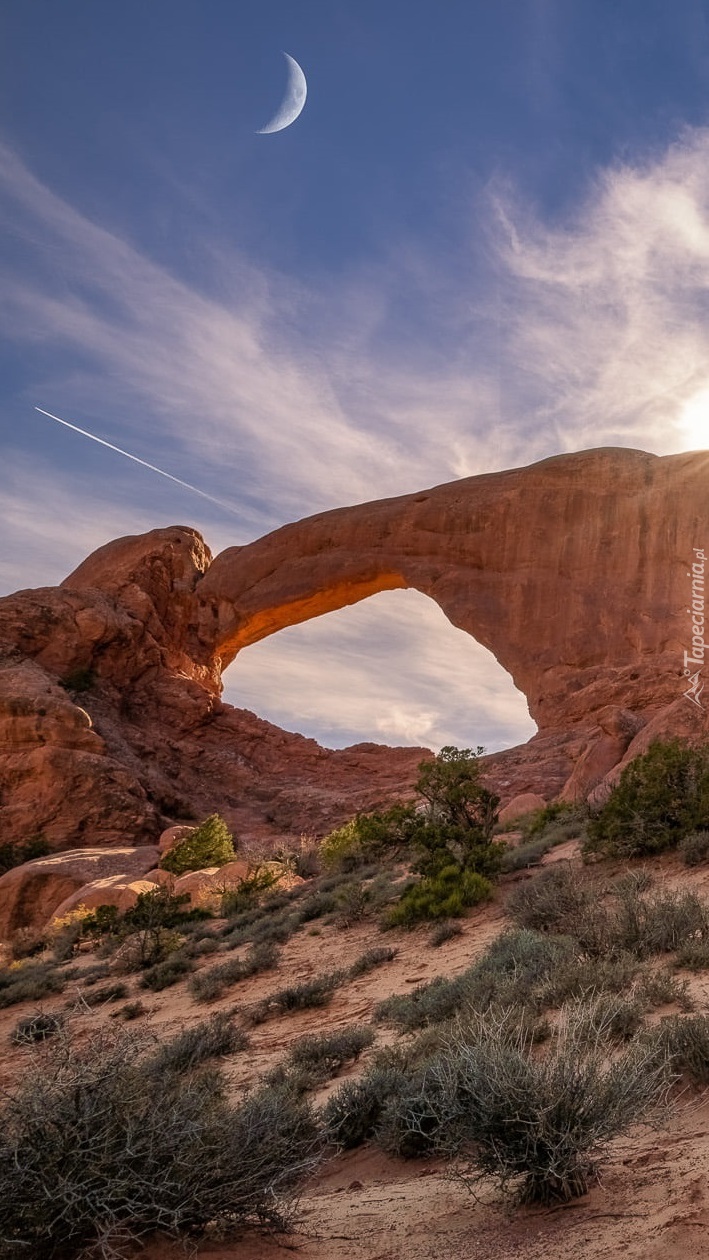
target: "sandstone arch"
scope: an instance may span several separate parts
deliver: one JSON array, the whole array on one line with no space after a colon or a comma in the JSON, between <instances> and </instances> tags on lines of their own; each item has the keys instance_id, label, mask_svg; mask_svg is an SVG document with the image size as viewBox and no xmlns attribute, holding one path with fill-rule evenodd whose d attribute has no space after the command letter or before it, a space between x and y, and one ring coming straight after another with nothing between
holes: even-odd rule
<instances>
[{"instance_id":1,"label":"sandstone arch","mask_svg":"<svg viewBox=\"0 0 709 1260\"><path fill-rule=\"evenodd\" d=\"M490 779L505 801L524 792L585 797L658 734L706 738L709 689L697 705L684 697L683 654L691 640L688 572L695 546L709 555L709 453L658 456L613 447L553 458L525 468L470 478L424 492L319 514L213 558L195 530L177 526L115 541L96 551L58 587L20 592L0 600L0 831L9 841L42 831L54 848L148 843L173 822L220 809L236 829L264 839L307 830L323 832L351 815L407 794L423 750L365 745L332 752L220 701L220 672L242 646L289 624L394 587L415 588L436 601L451 621L490 649L526 698L539 732L526 744L489 758ZM78 697L66 681L78 673L95 679L92 689Z\"/></svg>"},{"instance_id":2,"label":"sandstone arch","mask_svg":"<svg viewBox=\"0 0 709 1260\"><path fill-rule=\"evenodd\" d=\"M702 546L708 532L709 454L702 453L661 457L629 449L605 448L550 459L528 467L466 479L421 493L323 513L285 527L246 547L229 549L216 558L196 587L199 642L226 665L242 647L281 628L386 589L412 586L435 600L450 620L491 650L526 697L540 733L591 724L610 705L650 714L682 697L682 652L688 641L687 576L693 547Z\"/></svg>"}]
</instances>

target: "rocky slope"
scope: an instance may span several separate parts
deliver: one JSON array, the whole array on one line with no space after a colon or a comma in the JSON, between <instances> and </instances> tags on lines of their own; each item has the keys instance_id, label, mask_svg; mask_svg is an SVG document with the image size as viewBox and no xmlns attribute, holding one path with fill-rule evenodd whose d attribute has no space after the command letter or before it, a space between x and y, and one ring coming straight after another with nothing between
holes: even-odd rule
<instances>
[{"instance_id":1,"label":"rocky slope","mask_svg":"<svg viewBox=\"0 0 709 1260\"><path fill-rule=\"evenodd\" d=\"M57 588L24 591L0 601L0 822L4 842L42 831L56 848L151 843L170 822L219 809L238 830L259 838L326 829L359 810L396 798L412 784L423 751L363 745L333 753L220 701L220 673L241 648L285 626L395 587L413 587L433 597L450 619L491 649L526 695L540 732L526 745L488 759L488 774L505 802L522 792L585 798L658 734L677 733L700 739L707 732L706 709L685 697L684 652L691 647L691 573L702 571L709 453L663 457L622 449L601 449L550 459L526 468L465 479L417 494L329 512L289 525L246 547L228 549L214 560L197 532L180 526L116 541L94 553Z\"/></svg>"}]
</instances>

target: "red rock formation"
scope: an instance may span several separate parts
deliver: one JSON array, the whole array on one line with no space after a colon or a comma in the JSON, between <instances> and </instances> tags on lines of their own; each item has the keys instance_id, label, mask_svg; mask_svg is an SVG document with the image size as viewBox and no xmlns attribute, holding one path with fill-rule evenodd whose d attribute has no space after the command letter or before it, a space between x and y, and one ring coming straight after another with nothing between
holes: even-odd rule
<instances>
[{"instance_id":1,"label":"red rock formation","mask_svg":"<svg viewBox=\"0 0 709 1260\"><path fill-rule=\"evenodd\" d=\"M706 734L706 711L684 697L683 652L691 646L688 570L705 539L709 454L657 457L636 451L609 449L559 457L525 468L458 481L426 492L320 514L212 559L198 534L179 526L115 542L93 554L59 588L22 592L0 601L0 824L4 840L43 831L56 847L155 841L164 826L218 809L239 832L259 837L326 829L355 812L395 798L413 782L422 750L387 750L369 744L333 753L220 702L220 672L241 648L287 625L394 587L415 587L436 600L450 619L491 649L526 695L540 732L526 745L488 759L491 779L505 802L525 792L574 798L588 794L657 733Z\"/></svg>"},{"instance_id":2,"label":"red rock formation","mask_svg":"<svg viewBox=\"0 0 709 1260\"><path fill-rule=\"evenodd\" d=\"M154 867L158 854L157 848L150 846L136 847L86 849L56 854L33 860L9 871L0 879L0 939L9 937L16 928L45 924L56 912L58 907L84 886L94 881L116 877L127 882L143 875Z\"/></svg>"}]
</instances>

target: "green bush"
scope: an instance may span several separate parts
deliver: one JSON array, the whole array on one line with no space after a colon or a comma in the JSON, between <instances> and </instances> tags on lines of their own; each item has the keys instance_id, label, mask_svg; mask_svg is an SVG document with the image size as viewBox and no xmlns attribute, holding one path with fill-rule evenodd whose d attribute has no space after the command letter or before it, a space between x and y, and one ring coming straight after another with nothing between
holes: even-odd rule
<instances>
[{"instance_id":1,"label":"green bush","mask_svg":"<svg viewBox=\"0 0 709 1260\"><path fill-rule=\"evenodd\" d=\"M112 1036L95 1036L79 1048L53 1041L51 1055L42 1055L0 1110L0 1234L3 1256L10 1260L27 1255L39 1260L99 1253L107 1260L124 1257L128 1246L157 1231L192 1240L208 1228L227 1230L248 1221L282 1227L288 1222L295 1189L317 1162L321 1145L314 1117L308 1106L276 1091L259 1091L236 1105L229 1103L222 1077L213 1069L184 1073L152 1071L144 1056L144 1042L114 1029Z\"/></svg>"},{"instance_id":2,"label":"green bush","mask_svg":"<svg viewBox=\"0 0 709 1260\"><path fill-rule=\"evenodd\" d=\"M236 856L233 837L223 819L216 813L209 816L192 832L163 855L160 866L175 875L210 867L221 867L233 860Z\"/></svg>"},{"instance_id":3,"label":"green bush","mask_svg":"<svg viewBox=\"0 0 709 1260\"><path fill-rule=\"evenodd\" d=\"M489 899L494 888L490 880L473 870L462 869L457 865L449 865L438 870L436 874L424 877L404 893L399 902L386 913L386 922L389 927L412 927L420 922L453 918L463 915L466 909Z\"/></svg>"},{"instance_id":4,"label":"green bush","mask_svg":"<svg viewBox=\"0 0 709 1260\"><path fill-rule=\"evenodd\" d=\"M405 852L419 823L415 807L411 804L398 804L385 811L358 815L327 835L320 844L320 859L325 869L349 871L385 856Z\"/></svg>"},{"instance_id":5,"label":"green bush","mask_svg":"<svg viewBox=\"0 0 709 1260\"><path fill-rule=\"evenodd\" d=\"M220 911L222 917L230 918L248 909L258 903L264 893L272 889L279 879L276 873L260 865L248 869L247 874L235 886L222 889Z\"/></svg>"},{"instance_id":6,"label":"green bush","mask_svg":"<svg viewBox=\"0 0 709 1260\"><path fill-rule=\"evenodd\" d=\"M676 846L689 832L709 828L709 753L707 748L691 748L676 739L665 743L656 742L642 755L625 767L619 781L596 817L591 820L583 851L586 856L596 855L628 858L655 854Z\"/></svg>"}]
</instances>

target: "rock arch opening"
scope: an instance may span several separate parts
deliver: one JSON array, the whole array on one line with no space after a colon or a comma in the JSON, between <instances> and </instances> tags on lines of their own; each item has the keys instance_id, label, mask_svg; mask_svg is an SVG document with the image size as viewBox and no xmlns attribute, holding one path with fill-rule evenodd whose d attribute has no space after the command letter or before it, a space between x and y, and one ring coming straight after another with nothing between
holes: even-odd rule
<instances>
[{"instance_id":1,"label":"rock arch opening","mask_svg":"<svg viewBox=\"0 0 709 1260\"><path fill-rule=\"evenodd\" d=\"M465 747L481 743L489 752L524 742L536 732L525 698L490 651L452 624L434 601L416 590L381 591L353 605L318 614L273 633L241 651L223 675L227 702L252 710L282 727L313 737L326 746L341 747L360 742L421 745L436 749L449 742Z\"/></svg>"}]
</instances>

